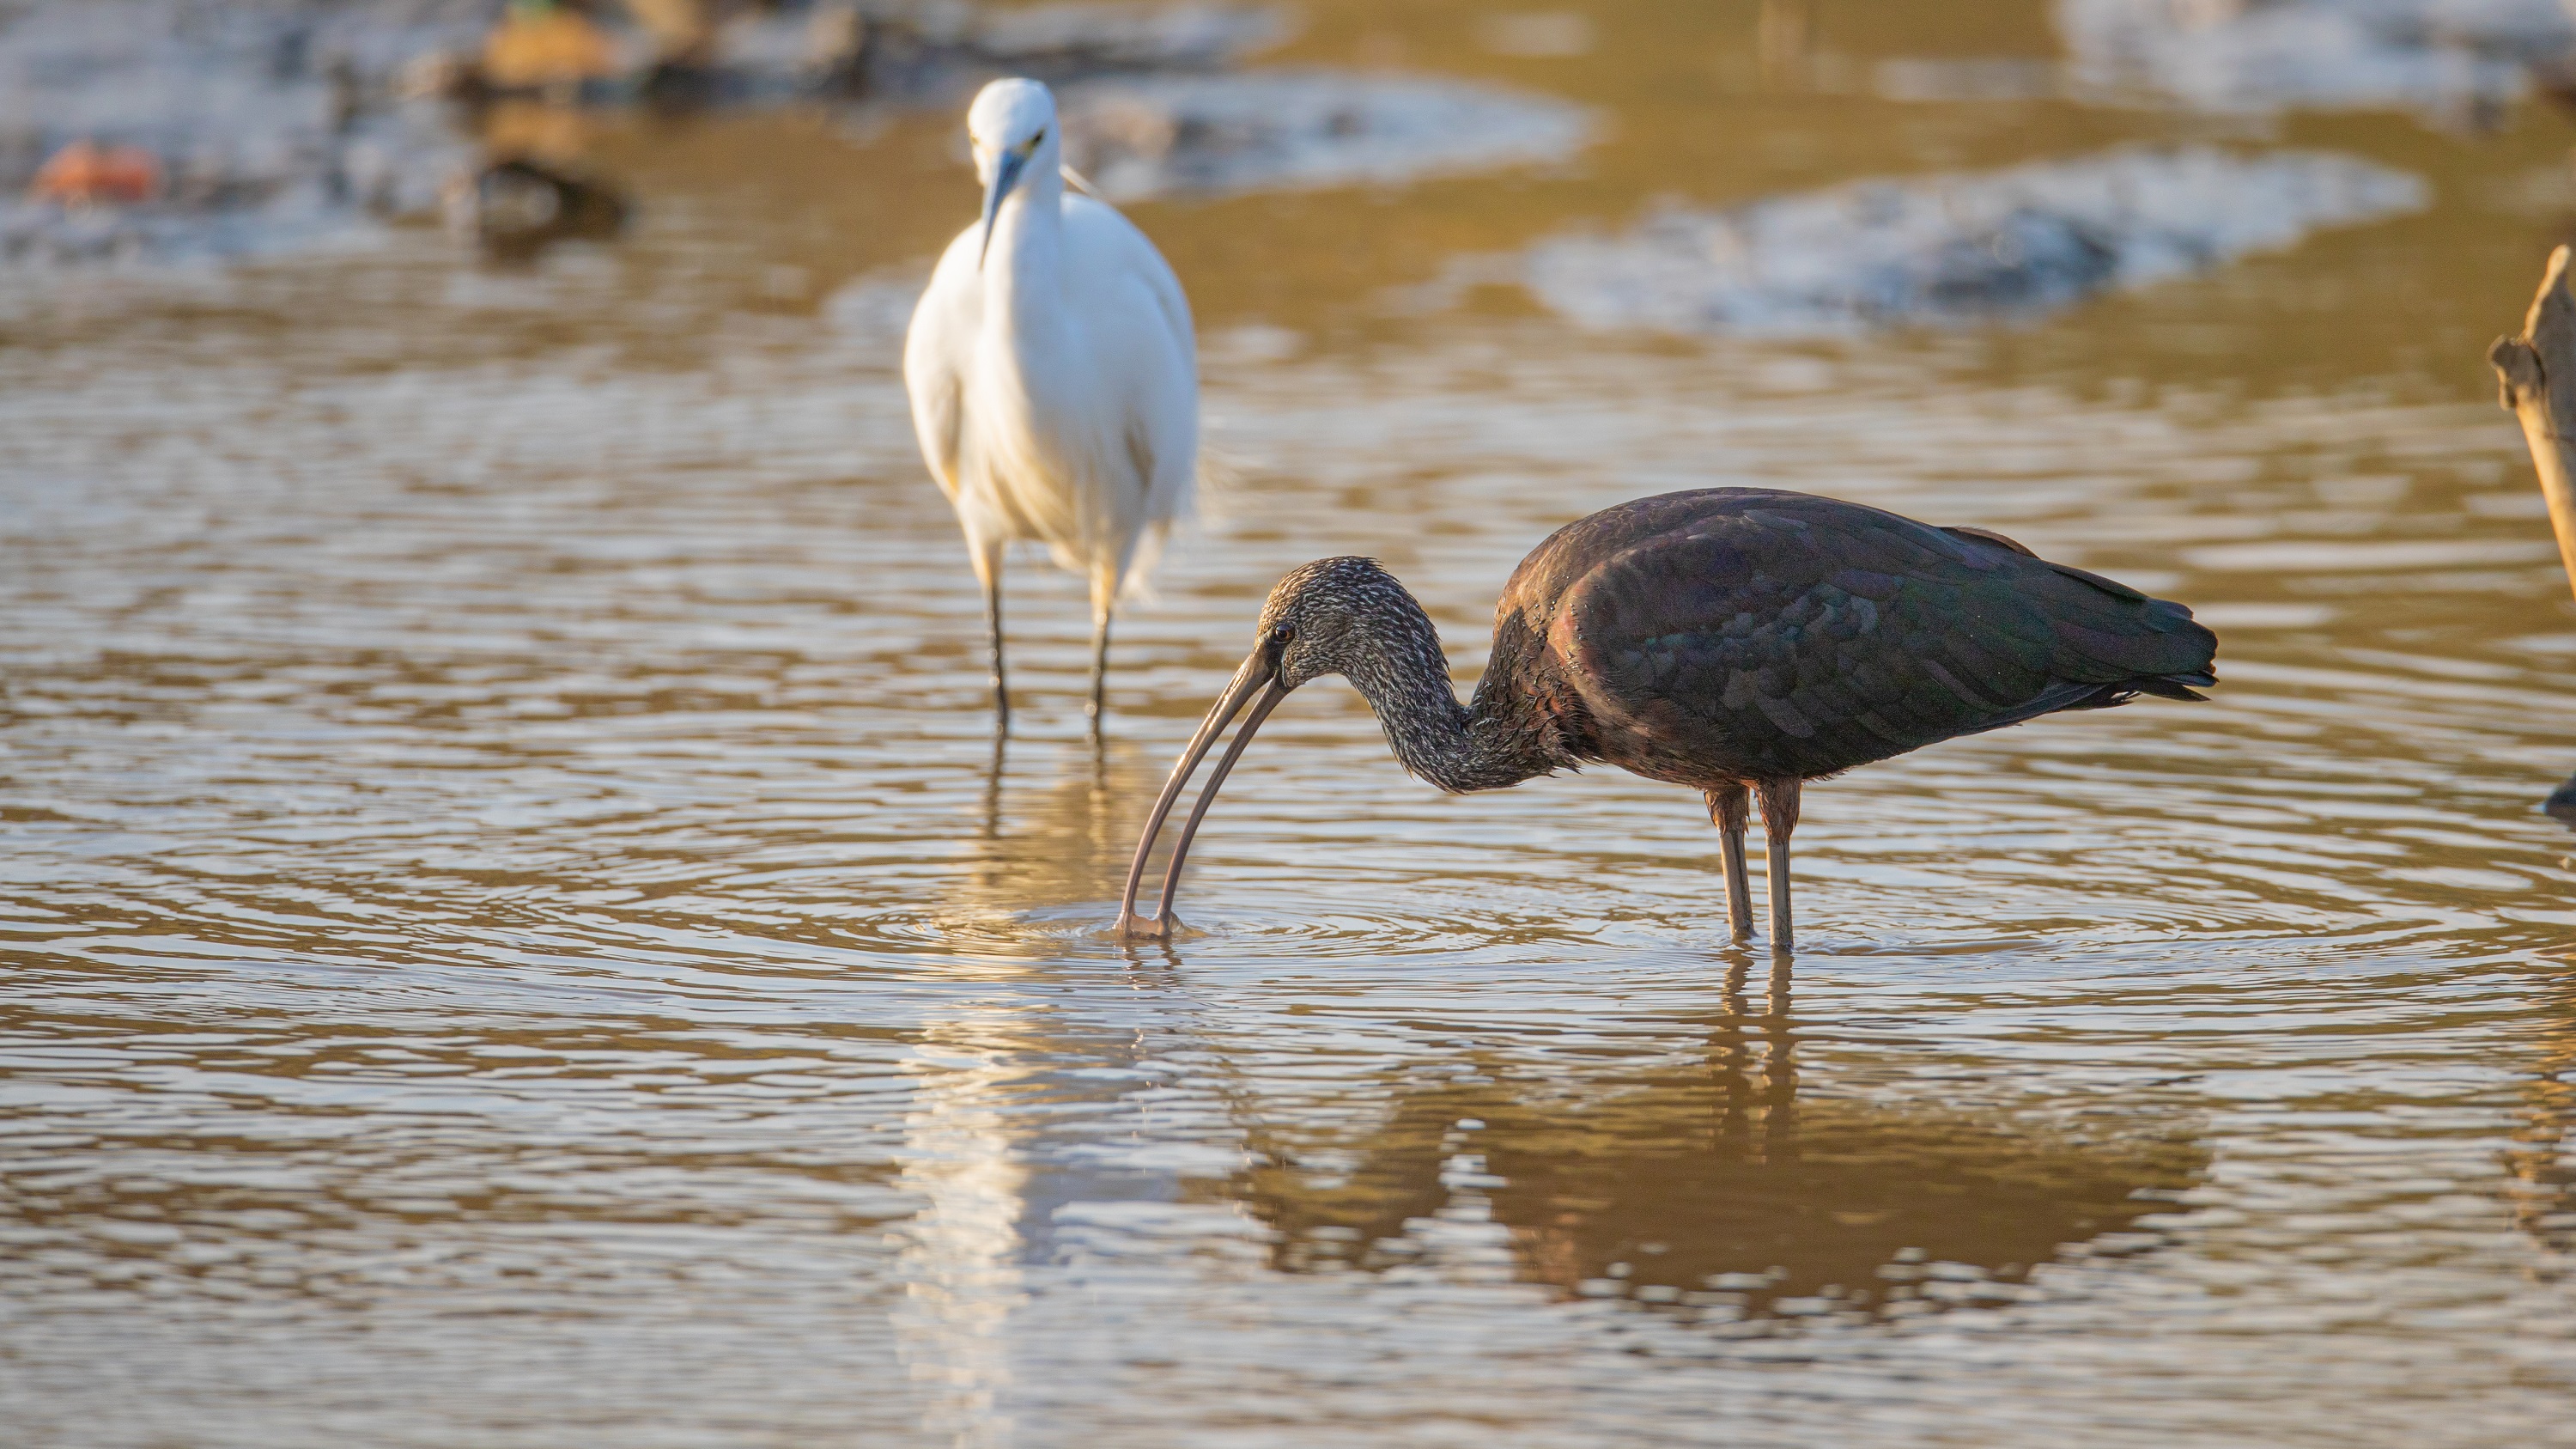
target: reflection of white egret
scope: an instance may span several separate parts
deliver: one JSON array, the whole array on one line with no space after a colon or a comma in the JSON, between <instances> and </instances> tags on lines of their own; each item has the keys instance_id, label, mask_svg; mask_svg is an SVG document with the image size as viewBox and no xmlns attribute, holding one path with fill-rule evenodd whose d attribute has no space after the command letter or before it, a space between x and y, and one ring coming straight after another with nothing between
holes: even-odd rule
<instances>
[{"instance_id":1,"label":"reflection of white egret","mask_svg":"<svg viewBox=\"0 0 2576 1449\"><path fill-rule=\"evenodd\" d=\"M894 1323L911 1376L929 1390L925 1428L946 1432L956 1449L997 1449L1011 1440L1004 1402L1011 1385L1008 1320L1025 1299L1019 1227L1029 1172L1018 1160L1005 1114L1009 1084L1024 1071L1012 1054L1013 1025L1007 1018L980 1012L974 1020L931 1029L908 1067L916 1077L915 1106L905 1115L903 1185L925 1204L908 1232L901 1271L909 1301Z\"/></svg>"},{"instance_id":2,"label":"reflection of white egret","mask_svg":"<svg viewBox=\"0 0 2576 1449\"><path fill-rule=\"evenodd\" d=\"M1091 714L1096 730L1103 706L1109 622L1117 595L1192 501L1198 429L1195 347L1187 301L1170 267L1143 234L1108 204L1065 190L1055 103L1044 84L1014 78L986 85L968 112L974 159L985 189L984 221L960 234L942 258L907 332L905 375L924 458L958 513L986 599L997 712L1008 725L999 588L1003 548L1014 539L1043 543L1060 566L1089 580L1094 626Z\"/></svg>"}]
</instances>

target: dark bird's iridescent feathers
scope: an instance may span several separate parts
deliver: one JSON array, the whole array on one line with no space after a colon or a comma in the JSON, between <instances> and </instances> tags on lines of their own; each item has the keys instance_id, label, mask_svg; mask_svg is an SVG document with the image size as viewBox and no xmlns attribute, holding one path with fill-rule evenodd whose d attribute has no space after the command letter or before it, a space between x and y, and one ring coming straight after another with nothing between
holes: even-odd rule
<instances>
[{"instance_id":1,"label":"dark bird's iridescent feathers","mask_svg":"<svg viewBox=\"0 0 2576 1449\"><path fill-rule=\"evenodd\" d=\"M1704 785L1715 762L1739 779L1816 778L1933 743L2062 710L2110 706L2142 693L2194 700L2193 686L2211 684L2215 639L2185 608L2078 569L2048 562L1985 530L1936 528L1861 505L1773 490L1710 489L1646 499L1578 521L1541 544L1514 575L1499 610L1496 669L1560 700L1558 715L1583 721L1577 753L1677 783Z\"/></svg>"}]
</instances>

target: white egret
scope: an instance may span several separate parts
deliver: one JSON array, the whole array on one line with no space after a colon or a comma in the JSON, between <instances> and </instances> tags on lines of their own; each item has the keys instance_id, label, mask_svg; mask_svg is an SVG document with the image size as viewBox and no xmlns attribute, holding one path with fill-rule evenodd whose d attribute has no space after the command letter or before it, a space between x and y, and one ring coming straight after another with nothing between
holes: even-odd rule
<instances>
[{"instance_id":1,"label":"white egret","mask_svg":"<svg viewBox=\"0 0 2576 1449\"><path fill-rule=\"evenodd\" d=\"M983 220L949 245L912 317L906 341L905 375L919 442L930 469L955 508L985 595L996 712L1007 729L1009 704L1003 655L1001 569L1005 547L1018 539L1045 544L1059 566L1088 579L1093 619L1092 728L1101 727L1111 614L1122 590L1148 567L1170 528L1192 505L1197 467L1198 402L1194 335L1187 299L1166 260L1134 225L1102 200L1066 190L1056 106L1048 87L1031 79L1002 79L982 88L967 116L975 164L984 188Z\"/></svg>"}]
</instances>

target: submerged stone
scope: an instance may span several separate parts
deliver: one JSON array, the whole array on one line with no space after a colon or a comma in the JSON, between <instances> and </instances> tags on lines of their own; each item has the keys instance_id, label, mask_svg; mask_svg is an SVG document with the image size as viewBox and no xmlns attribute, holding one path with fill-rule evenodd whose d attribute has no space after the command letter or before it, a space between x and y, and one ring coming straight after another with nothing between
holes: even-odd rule
<instances>
[{"instance_id":1,"label":"submerged stone","mask_svg":"<svg viewBox=\"0 0 2576 1449\"><path fill-rule=\"evenodd\" d=\"M2415 176L2351 157L2293 150L2251 156L2195 146L2176 150L2133 148L1994 171L1858 182L1721 210L1668 207L1619 235L1568 237L1541 243L1526 256L1520 280L1547 306L1586 326L1700 332L1815 333L1908 323L1958 322L2040 312L2109 288L2138 285L2215 266L2250 253L2284 249L2318 228L2376 220L2422 208L2429 192Z\"/></svg>"}]
</instances>

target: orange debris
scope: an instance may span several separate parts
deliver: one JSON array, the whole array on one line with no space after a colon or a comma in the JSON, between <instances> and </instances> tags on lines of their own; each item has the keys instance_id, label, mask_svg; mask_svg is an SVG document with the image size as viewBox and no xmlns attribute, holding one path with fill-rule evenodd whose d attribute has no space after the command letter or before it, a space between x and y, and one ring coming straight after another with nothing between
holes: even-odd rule
<instances>
[{"instance_id":1,"label":"orange debris","mask_svg":"<svg viewBox=\"0 0 2576 1449\"><path fill-rule=\"evenodd\" d=\"M605 32L584 16L559 8L516 7L487 37L481 68L488 84L504 90L539 89L569 85L614 74L618 68L614 47Z\"/></svg>"},{"instance_id":2,"label":"orange debris","mask_svg":"<svg viewBox=\"0 0 2576 1449\"><path fill-rule=\"evenodd\" d=\"M160 190L163 175L159 161L149 152L133 146L102 147L82 139L66 145L41 167L30 186L30 197L73 205L89 205L104 202L140 202L152 199Z\"/></svg>"}]
</instances>

